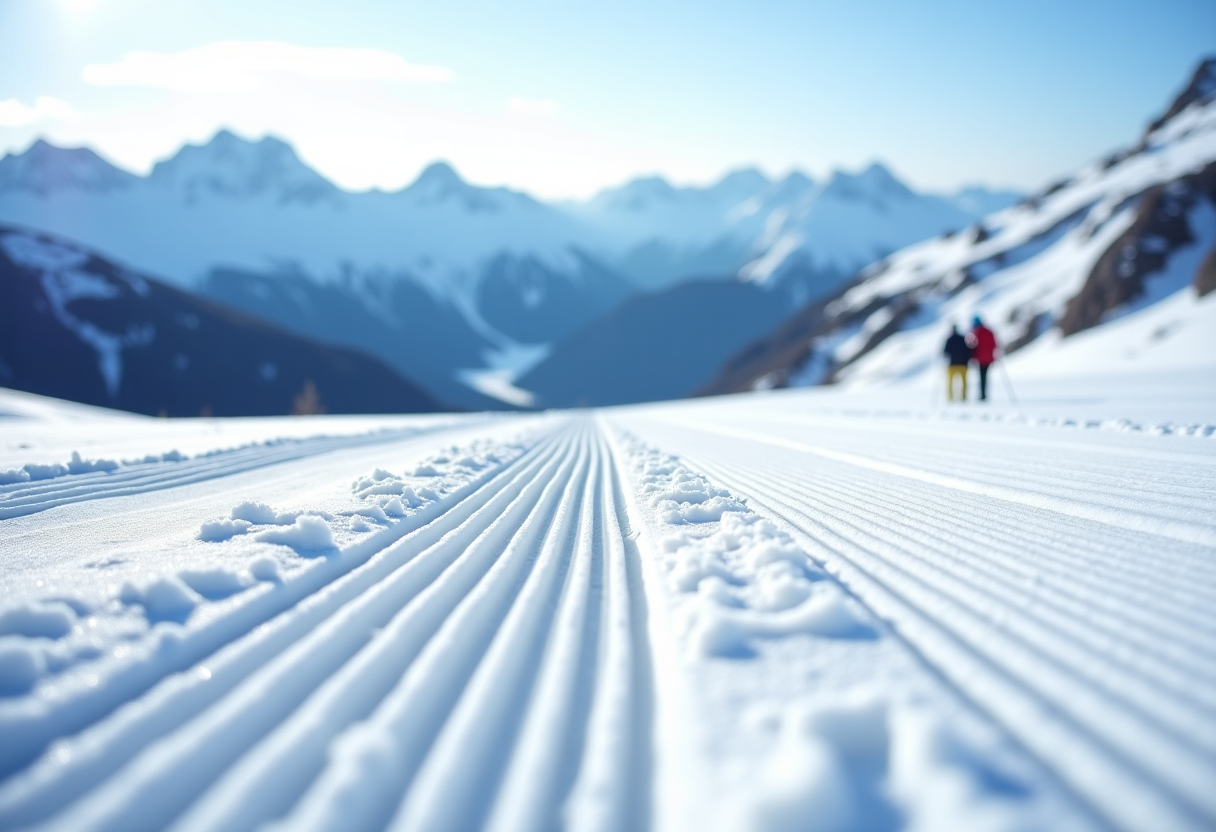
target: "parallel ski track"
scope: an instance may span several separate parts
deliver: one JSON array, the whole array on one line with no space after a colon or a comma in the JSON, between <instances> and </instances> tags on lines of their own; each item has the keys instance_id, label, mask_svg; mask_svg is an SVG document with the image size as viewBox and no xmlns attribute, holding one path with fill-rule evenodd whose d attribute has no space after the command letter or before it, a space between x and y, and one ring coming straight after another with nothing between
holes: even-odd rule
<instances>
[{"instance_id":1,"label":"parallel ski track","mask_svg":"<svg viewBox=\"0 0 1216 832\"><path fill-rule=\"evenodd\" d=\"M621 529L627 522L616 468L592 420L575 419L473 489L452 507L282 612L71 740L64 764L41 764L0 786L0 826L82 830L250 830L284 815L291 829L559 829L571 812L585 829L642 830L647 825L649 780L645 757L651 700L645 618L636 549L624 544Z\"/></svg>"},{"instance_id":2,"label":"parallel ski track","mask_svg":"<svg viewBox=\"0 0 1216 832\"><path fill-rule=\"evenodd\" d=\"M491 468L445 498L330 557L315 561L310 568L275 586L264 584L250 591L251 595L222 615L193 630L174 645L170 656L153 656L131 661L103 677L97 685L61 698L20 703L0 703L10 707L0 707L0 733L6 740L0 744L0 776L7 776L29 763L57 737L86 728L130 699L143 693L165 677L165 667L181 671L285 611L290 611L305 598L322 591L352 570L364 577L351 580L375 580L376 569L356 569L383 550L395 552L402 537L438 529L465 510L462 501L476 501L483 490L520 462L522 457L506 467ZM10 792L9 786L0 786L0 826L3 822ZM69 763L55 766L67 774L79 767L79 754ZM273 655L277 642L270 640L264 658ZM124 710L125 718L131 716L132 709Z\"/></svg>"},{"instance_id":3,"label":"parallel ski track","mask_svg":"<svg viewBox=\"0 0 1216 832\"><path fill-rule=\"evenodd\" d=\"M1214 666L1209 580L1212 549L1019 505L805 455L712 431L690 439L691 421L675 420L666 424L645 424L644 437L752 501L759 510L776 518L942 676L1001 724L1098 813L1123 829L1193 830L1216 821L1216 707L1211 680ZM1146 553L1167 552L1183 564L1176 574L1151 573L1140 564ZM1027 484L1018 458L1000 464L1014 486ZM1145 630L1167 637L1173 644L1165 650ZM1122 597L1116 606L1102 596ZM1136 621L1119 622L1129 611Z\"/></svg>"},{"instance_id":4,"label":"parallel ski track","mask_svg":"<svg viewBox=\"0 0 1216 832\"><path fill-rule=\"evenodd\" d=\"M432 433L467 427L468 422L422 428L408 428L345 436L290 440L279 444L250 446L174 462L139 463L111 472L94 472L0 487L0 520L37 513L60 505L156 491L231 475L267 466L329 452L392 442Z\"/></svg>"}]
</instances>

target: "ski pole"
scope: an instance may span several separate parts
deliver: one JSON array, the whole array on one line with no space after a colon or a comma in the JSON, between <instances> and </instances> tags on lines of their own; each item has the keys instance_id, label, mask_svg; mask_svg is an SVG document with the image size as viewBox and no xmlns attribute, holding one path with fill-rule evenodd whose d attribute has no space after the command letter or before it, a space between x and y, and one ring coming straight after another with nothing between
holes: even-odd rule
<instances>
[{"instance_id":1,"label":"ski pole","mask_svg":"<svg viewBox=\"0 0 1216 832\"><path fill-rule=\"evenodd\" d=\"M1011 381L1007 372L1004 367L1003 359L997 362L1000 369L1004 385L1011 400L1015 406L1019 406L1013 388Z\"/></svg>"}]
</instances>

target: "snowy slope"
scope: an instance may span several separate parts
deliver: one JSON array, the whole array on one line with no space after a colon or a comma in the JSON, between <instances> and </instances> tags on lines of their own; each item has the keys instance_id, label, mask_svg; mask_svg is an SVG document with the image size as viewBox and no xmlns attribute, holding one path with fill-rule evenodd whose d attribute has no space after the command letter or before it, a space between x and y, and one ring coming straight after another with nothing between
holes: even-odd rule
<instances>
[{"instance_id":1,"label":"snowy slope","mask_svg":"<svg viewBox=\"0 0 1216 832\"><path fill-rule=\"evenodd\" d=\"M292 413L293 408L336 413L430 412L442 409L438 401L373 357L301 337L208 302L118 266L91 251L54 237L0 226L0 382L9 387L152 415L267 415ZM313 392L307 403L299 399L307 389Z\"/></svg>"},{"instance_id":2,"label":"snowy slope","mask_svg":"<svg viewBox=\"0 0 1216 832\"><path fill-rule=\"evenodd\" d=\"M545 416L170 420L105 416L1 391L0 510L0 823L5 829L660 830L1203 830L1216 823L1213 653L1216 527L1209 500L1216 485L1216 386L1197 391L1182 381L1149 398L1117 381L1078 390L1026 389L1031 406L972 412L927 409L920 390L861 393L813 390Z\"/></svg>"},{"instance_id":3,"label":"snowy slope","mask_svg":"<svg viewBox=\"0 0 1216 832\"><path fill-rule=\"evenodd\" d=\"M1170 308L1185 318L1206 316L1194 304L1213 286L1211 253L1216 245L1216 108L1209 82L1216 74L1216 60L1202 65L1169 117L1157 120L1138 146L1089 166L1021 204L993 213L968 231L911 245L878 262L826 304L808 308L768 340L737 356L706 392L838 381L856 385L883 384L937 373L940 351L951 322L968 327L973 316L980 314L1012 355L1009 368L1037 372L1052 363L1051 355L1068 347L1078 331L1114 326L1112 322L1173 297ZM1216 356L1216 334L1176 342L1171 361L1193 365L1195 355ZM1080 373L1122 370L1124 350L1116 347L1086 366L1059 359ZM1015 351L1034 343L1033 360ZM1173 340L1168 327L1157 336L1163 343Z\"/></svg>"},{"instance_id":4,"label":"snowy slope","mask_svg":"<svg viewBox=\"0 0 1216 832\"><path fill-rule=\"evenodd\" d=\"M888 169L876 163L856 174L836 170L821 184L796 171L776 182L753 170L737 171L709 188L675 188L660 178L641 179L604 192L583 205L569 206L607 236L619 254L621 269L646 288L663 289L679 278L732 275L788 292L797 301L829 291L853 273L889 252L944 231L964 227L994 208L1014 204L1021 195L978 188L964 189L952 196L916 193L897 180Z\"/></svg>"}]
</instances>

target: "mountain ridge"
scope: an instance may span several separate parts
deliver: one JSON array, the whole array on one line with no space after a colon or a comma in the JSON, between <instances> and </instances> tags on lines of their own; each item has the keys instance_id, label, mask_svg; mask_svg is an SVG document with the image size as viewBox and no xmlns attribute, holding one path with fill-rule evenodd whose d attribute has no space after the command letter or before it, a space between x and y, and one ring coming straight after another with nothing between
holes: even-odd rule
<instances>
[{"instance_id":1,"label":"mountain ridge","mask_svg":"<svg viewBox=\"0 0 1216 832\"><path fill-rule=\"evenodd\" d=\"M295 336L259 318L234 311L113 263L91 250L56 236L0 225L0 384L14 389L150 415L195 416L244 416L318 412L347 413L431 412L443 409L430 395L374 357Z\"/></svg>"},{"instance_id":2,"label":"mountain ridge","mask_svg":"<svg viewBox=\"0 0 1216 832\"><path fill-rule=\"evenodd\" d=\"M1077 334L1099 330L1170 299L1176 323L1150 332L1150 344L1116 346L1103 357L1111 366L1134 365L1138 356L1156 354L1178 332L1202 325L1208 307L1202 299L1216 283L1210 276L1216 257L1216 58L1205 61L1161 116L1153 120L1138 143L1054 183L1015 206L993 212L963 234L944 235L896 251L866 269L835 292L804 307L765 336L741 348L698 393L704 395L826 383L869 385L905 381L933 372L950 321L963 325L979 314L1021 366L1044 370L1074 351L1072 343L1107 343L1101 338L1073 339ZM1103 349L1086 346L1086 355L1099 355Z\"/></svg>"},{"instance_id":3,"label":"mountain ridge","mask_svg":"<svg viewBox=\"0 0 1216 832\"><path fill-rule=\"evenodd\" d=\"M481 371L501 372L502 354L538 356L638 292L661 290L693 277L757 282L789 306L831 290L848 274L903 243L971 222L974 216L942 196L915 194L881 166L836 177L837 189L867 190L869 210L895 217L878 235L853 227L843 248L833 240L840 227L787 229L790 234L770 236L769 226L787 224L822 187L797 170L774 180L753 167L732 171L710 186L674 186L661 177L643 177L578 205L546 203L507 188L487 188L469 183L446 161L433 163L399 191L344 192L301 160L289 144L270 135L252 142L224 129L204 143L186 145L143 177L122 172L88 150L58 150L44 142L0 160L0 220L76 239L123 262L307 336L318 329L335 343L372 351L408 377L420 379L439 397L472 408L488 404L469 380ZM462 346L447 355L418 337L426 318L453 321ZM813 214L850 213L836 225L868 221L857 202L829 196ZM382 302L390 283L416 287L407 306ZM340 320L321 321L314 312L341 306ZM220 276L245 274L244 282Z\"/></svg>"}]
</instances>

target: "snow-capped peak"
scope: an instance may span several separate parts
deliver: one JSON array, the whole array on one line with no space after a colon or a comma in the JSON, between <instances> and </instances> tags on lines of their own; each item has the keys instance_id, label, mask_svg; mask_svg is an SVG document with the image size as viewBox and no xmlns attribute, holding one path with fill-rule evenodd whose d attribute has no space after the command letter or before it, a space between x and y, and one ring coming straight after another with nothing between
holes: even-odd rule
<instances>
[{"instance_id":1,"label":"snow-capped peak","mask_svg":"<svg viewBox=\"0 0 1216 832\"><path fill-rule=\"evenodd\" d=\"M201 145L185 145L175 156L156 164L149 178L153 186L182 191L191 201L205 195L245 198L272 194L280 202L312 202L338 194L335 186L300 160L290 145L276 138L267 136L257 141L245 140L226 130L220 130L208 143Z\"/></svg>"},{"instance_id":2,"label":"snow-capped peak","mask_svg":"<svg viewBox=\"0 0 1216 832\"><path fill-rule=\"evenodd\" d=\"M138 181L136 177L110 164L89 148L59 148L39 138L24 153L6 155L0 162L0 191L27 191L43 196L62 190L77 190L101 192L123 189Z\"/></svg>"},{"instance_id":3,"label":"snow-capped peak","mask_svg":"<svg viewBox=\"0 0 1216 832\"><path fill-rule=\"evenodd\" d=\"M429 164L410 185L404 189L404 193L432 201L440 201L449 197L464 195L474 188L464 181L450 163L441 160Z\"/></svg>"},{"instance_id":4,"label":"snow-capped peak","mask_svg":"<svg viewBox=\"0 0 1216 832\"><path fill-rule=\"evenodd\" d=\"M912 191L892 174L882 163L874 162L862 172L854 174L841 170L835 170L824 186L820 196L848 200L870 200L883 201L890 198L906 198L914 195Z\"/></svg>"},{"instance_id":5,"label":"snow-capped peak","mask_svg":"<svg viewBox=\"0 0 1216 832\"><path fill-rule=\"evenodd\" d=\"M771 181L759 170L755 168L744 168L727 173L722 179L707 190L715 195L733 199L746 199L755 195L771 185Z\"/></svg>"},{"instance_id":6,"label":"snow-capped peak","mask_svg":"<svg viewBox=\"0 0 1216 832\"><path fill-rule=\"evenodd\" d=\"M1170 106L1164 114L1149 125L1146 131L1146 138L1161 128L1193 104L1203 103L1216 96L1216 58L1210 58L1201 62L1193 74L1186 88L1172 101Z\"/></svg>"},{"instance_id":7,"label":"snow-capped peak","mask_svg":"<svg viewBox=\"0 0 1216 832\"><path fill-rule=\"evenodd\" d=\"M620 187L605 191L593 201L600 202L604 208L611 210L620 210L636 212L647 210L655 205L670 202L675 198L678 192L665 178L656 175L637 178Z\"/></svg>"},{"instance_id":8,"label":"snow-capped peak","mask_svg":"<svg viewBox=\"0 0 1216 832\"><path fill-rule=\"evenodd\" d=\"M772 184L766 196L768 202L788 202L796 200L813 190L816 184L813 179L796 170L791 172L783 179Z\"/></svg>"},{"instance_id":9,"label":"snow-capped peak","mask_svg":"<svg viewBox=\"0 0 1216 832\"><path fill-rule=\"evenodd\" d=\"M428 165L410 185L397 193L419 207L446 205L457 207L469 213L499 213L512 207L530 209L538 205L530 196L503 188L489 188L476 186L465 181L449 162L439 160Z\"/></svg>"},{"instance_id":10,"label":"snow-capped peak","mask_svg":"<svg viewBox=\"0 0 1216 832\"><path fill-rule=\"evenodd\" d=\"M425 168L411 185L409 189L430 190L445 188L467 188L468 186L451 164L445 161L441 160L432 163Z\"/></svg>"}]
</instances>

